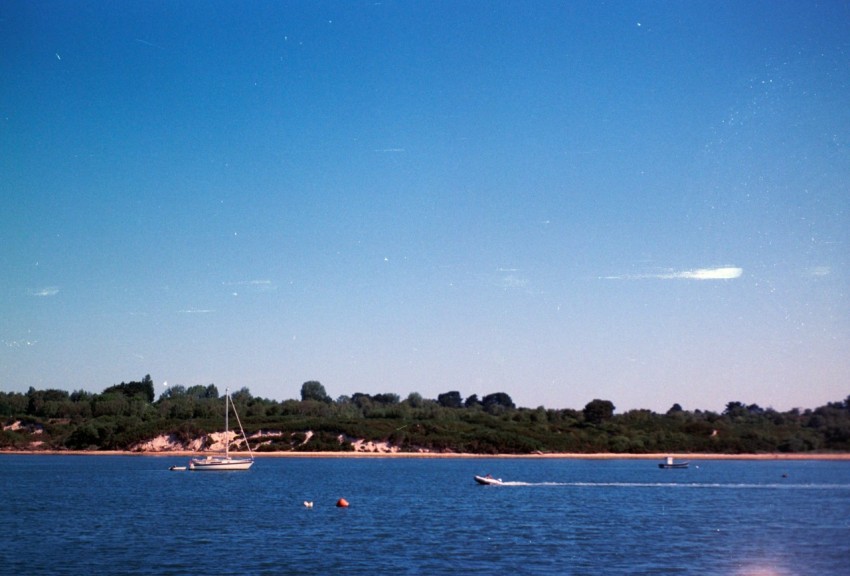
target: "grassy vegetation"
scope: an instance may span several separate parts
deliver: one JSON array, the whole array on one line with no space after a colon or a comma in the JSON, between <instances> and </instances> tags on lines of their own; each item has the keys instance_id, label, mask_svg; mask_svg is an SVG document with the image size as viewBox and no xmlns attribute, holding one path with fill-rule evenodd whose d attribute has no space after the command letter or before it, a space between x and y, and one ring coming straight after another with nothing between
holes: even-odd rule
<instances>
[{"instance_id":1,"label":"grassy vegetation","mask_svg":"<svg viewBox=\"0 0 850 576\"><path fill-rule=\"evenodd\" d=\"M448 392L431 401L415 393L402 400L395 394L356 394L332 400L318 382L305 382L300 400L277 401L254 397L245 388L232 395L247 434L272 433L257 449L261 451L350 451L354 440L387 442L405 452L423 451L485 454L578 453L630 453L687 452L698 453L837 452L850 451L850 397L818 408L781 412L732 400L722 413L701 410L687 411L675 405L663 415L642 409L617 414L612 401L595 399L582 409L517 408L505 393L462 399L457 391ZM141 443L164 434L185 445L223 428L223 403L216 386L171 387L156 401L151 377L110 387L99 394L31 389L25 394L0 392L0 450L131 450Z\"/></svg>"}]
</instances>

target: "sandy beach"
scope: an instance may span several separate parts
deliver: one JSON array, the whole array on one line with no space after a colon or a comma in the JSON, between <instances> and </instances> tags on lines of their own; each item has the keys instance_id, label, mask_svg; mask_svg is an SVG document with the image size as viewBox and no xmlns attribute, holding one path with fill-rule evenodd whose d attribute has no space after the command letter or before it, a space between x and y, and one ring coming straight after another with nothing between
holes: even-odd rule
<instances>
[{"instance_id":1,"label":"sandy beach","mask_svg":"<svg viewBox=\"0 0 850 576\"><path fill-rule=\"evenodd\" d=\"M761 454L678 453L623 454L619 453L556 453L534 454L482 454L460 453L401 452L255 452L254 457L259 459L268 458L409 458L442 459L450 458L463 459L496 459L501 458L530 459L584 459L593 460L614 459L663 460L668 457L680 460L774 460L778 461L805 460L819 460L850 461L850 453L779 453ZM113 455L151 457L182 458L205 455L207 452L179 451L159 451L155 452L137 451L62 451L41 450L16 451L0 450L0 454L21 455L73 455L102 456ZM230 452L234 456L248 456L248 452Z\"/></svg>"}]
</instances>

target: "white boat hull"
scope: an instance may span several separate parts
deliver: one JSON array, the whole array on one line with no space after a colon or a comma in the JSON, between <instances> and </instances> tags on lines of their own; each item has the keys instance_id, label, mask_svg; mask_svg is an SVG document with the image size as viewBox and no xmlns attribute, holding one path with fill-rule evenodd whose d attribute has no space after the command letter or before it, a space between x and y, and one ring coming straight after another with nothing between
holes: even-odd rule
<instances>
[{"instance_id":1,"label":"white boat hull","mask_svg":"<svg viewBox=\"0 0 850 576\"><path fill-rule=\"evenodd\" d=\"M503 483L501 479L494 478L490 476L480 476L476 475L474 478L477 483L483 485L502 485Z\"/></svg>"},{"instance_id":2,"label":"white boat hull","mask_svg":"<svg viewBox=\"0 0 850 576\"><path fill-rule=\"evenodd\" d=\"M195 471L228 471L247 470L253 465L253 460L249 459L235 458L214 458L194 459L190 460L189 469Z\"/></svg>"},{"instance_id":3,"label":"white boat hull","mask_svg":"<svg viewBox=\"0 0 850 576\"><path fill-rule=\"evenodd\" d=\"M675 462L673 457L667 457L666 461L658 464L659 468L664 469L683 469L688 468L690 462Z\"/></svg>"}]
</instances>

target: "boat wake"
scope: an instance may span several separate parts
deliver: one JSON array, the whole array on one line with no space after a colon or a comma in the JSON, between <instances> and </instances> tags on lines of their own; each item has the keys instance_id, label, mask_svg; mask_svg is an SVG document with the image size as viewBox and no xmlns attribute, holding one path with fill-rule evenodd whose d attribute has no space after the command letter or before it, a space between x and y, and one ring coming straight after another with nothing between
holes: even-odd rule
<instances>
[{"instance_id":1,"label":"boat wake","mask_svg":"<svg viewBox=\"0 0 850 576\"><path fill-rule=\"evenodd\" d=\"M498 486L523 487L568 487L591 488L653 488L676 489L734 489L739 490L744 489L767 490L850 490L850 484L801 484L779 483L758 484L752 483L702 483L640 482L538 482L502 481Z\"/></svg>"}]
</instances>

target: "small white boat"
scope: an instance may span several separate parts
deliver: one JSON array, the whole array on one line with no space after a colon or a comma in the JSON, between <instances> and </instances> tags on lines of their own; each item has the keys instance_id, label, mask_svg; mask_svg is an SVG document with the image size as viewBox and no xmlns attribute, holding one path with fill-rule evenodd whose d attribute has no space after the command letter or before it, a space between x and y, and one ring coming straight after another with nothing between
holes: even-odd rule
<instances>
[{"instance_id":1,"label":"small white boat","mask_svg":"<svg viewBox=\"0 0 850 576\"><path fill-rule=\"evenodd\" d=\"M503 481L488 474L484 476L475 475L474 478L477 483L483 485L502 485Z\"/></svg>"},{"instance_id":2,"label":"small white boat","mask_svg":"<svg viewBox=\"0 0 850 576\"><path fill-rule=\"evenodd\" d=\"M683 469L689 467L689 462L675 462L673 457L667 457L665 462L659 463L658 467L662 469Z\"/></svg>"},{"instance_id":3,"label":"small white boat","mask_svg":"<svg viewBox=\"0 0 850 576\"><path fill-rule=\"evenodd\" d=\"M172 465L174 466L170 466L169 469L171 471L183 471L187 470L187 467L186 466L182 466Z\"/></svg>"},{"instance_id":4,"label":"small white boat","mask_svg":"<svg viewBox=\"0 0 850 576\"><path fill-rule=\"evenodd\" d=\"M195 471L226 471L247 470L253 465L253 458L237 458L214 456L208 456L204 458L193 458L190 462L189 469Z\"/></svg>"},{"instance_id":5,"label":"small white boat","mask_svg":"<svg viewBox=\"0 0 850 576\"><path fill-rule=\"evenodd\" d=\"M189 469L195 471L230 471L247 470L253 465L254 460L250 445L242 427L241 422L232 401L228 390L226 388L225 395L225 448L224 455L192 458L189 463ZM229 446L230 442L229 433L229 407L232 407L238 423L242 437L245 441L250 457L246 458L229 456Z\"/></svg>"}]
</instances>

